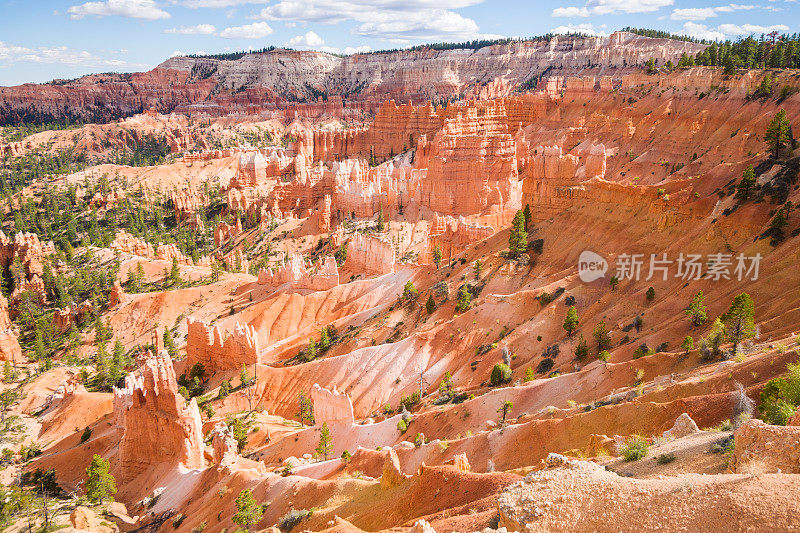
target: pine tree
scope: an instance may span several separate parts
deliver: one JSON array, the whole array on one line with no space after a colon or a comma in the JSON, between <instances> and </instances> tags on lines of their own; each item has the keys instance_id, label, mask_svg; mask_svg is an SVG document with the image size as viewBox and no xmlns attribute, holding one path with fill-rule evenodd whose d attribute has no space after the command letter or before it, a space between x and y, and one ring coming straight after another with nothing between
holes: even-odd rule
<instances>
[{"instance_id":1,"label":"pine tree","mask_svg":"<svg viewBox=\"0 0 800 533\"><path fill-rule=\"evenodd\" d=\"M610 334L606 327L605 321L601 320L596 326L593 332L593 336L597 344L598 348L598 352L600 351L609 349L611 346L611 341Z\"/></svg>"},{"instance_id":2,"label":"pine tree","mask_svg":"<svg viewBox=\"0 0 800 533\"><path fill-rule=\"evenodd\" d=\"M85 484L86 496L93 503L101 503L108 498L113 500L112 496L117 492L115 478L109 473L110 465L109 461L96 454L94 454L90 464L86 469L87 479Z\"/></svg>"},{"instance_id":3,"label":"pine tree","mask_svg":"<svg viewBox=\"0 0 800 533\"><path fill-rule=\"evenodd\" d=\"M240 383L242 387L247 387L250 383L250 378L248 374L246 365L243 362L242 368L240 372Z\"/></svg>"},{"instance_id":4,"label":"pine tree","mask_svg":"<svg viewBox=\"0 0 800 533\"><path fill-rule=\"evenodd\" d=\"M583 335L580 335L578 343L574 351L575 357L580 360L585 359L588 355L588 345Z\"/></svg>"},{"instance_id":5,"label":"pine tree","mask_svg":"<svg viewBox=\"0 0 800 533\"><path fill-rule=\"evenodd\" d=\"M250 532L250 527L256 525L260 520L263 514L262 506L258 505L253 496L251 489L245 489L240 492L235 501L237 511L232 518L232 521L238 525L246 532Z\"/></svg>"},{"instance_id":6,"label":"pine tree","mask_svg":"<svg viewBox=\"0 0 800 533\"><path fill-rule=\"evenodd\" d=\"M768 125L765 135L765 141L776 159L780 157L782 153L786 152L787 148L791 148L793 144L793 139L791 127L785 111L781 108Z\"/></svg>"},{"instance_id":7,"label":"pine tree","mask_svg":"<svg viewBox=\"0 0 800 533\"><path fill-rule=\"evenodd\" d=\"M567 334L571 337L573 333L579 324L579 318L575 306L570 306L563 324L563 328L566 330Z\"/></svg>"},{"instance_id":8,"label":"pine tree","mask_svg":"<svg viewBox=\"0 0 800 533\"><path fill-rule=\"evenodd\" d=\"M170 285L173 286L177 284L181 281L179 268L177 258L173 257L172 262L171 270L169 275Z\"/></svg>"},{"instance_id":9,"label":"pine tree","mask_svg":"<svg viewBox=\"0 0 800 533\"><path fill-rule=\"evenodd\" d=\"M456 307L455 308L457 312L463 312L470 308L472 295L466 285L463 285L459 291Z\"/></svg>"},{"instance_id":10,"label":"pine tree","mask_svg":"<svg viewBox=\"0 0 800 533\"><path fill-rule=\"evenodd\" d=\"M323 457L326 461L329 455L333 452L333 446L327 422L323 422L321 429L320 439L317 447L315 450L315 455L318 457Z\"/></svg>"},{"instance_id":11,"label":"pine tree","mask_svg":"<svg viewBox=\"0 0 800 533\"><path fill-rule=\"evenodd\" d=\"M526 231L530 231L532 229L531 227L532 215L531 211L530 206L529 204L526 204L524 209L523 212L525 224L524 226Z\"/></svg>"},{"instance_id":12,"label":"pine tree","mask_svg":"<svg viewBox=\"0 0 800 533\"><path fill-rule=\"evenodd\" d=\"M178 354L171 331L167 328L165 328L162 336L164 348L168 353L172 359L176 358Z\"/></svg>"},{"instance_id":13,"label":"pine tree","mask_svg":"<svg viewBox=\"0 0 800 533\"><path fill-rule=\"evenodd\" d=\"M685 350L685 355L688 355L690 351L694 348L694 344L693 339L691 336L686 336L683 341L681 345L681 348Z\"/></svg>"},{"instance_id":14,"label":"pine tree","mask_svg":"<svg viewBox=\"0 0 800 533\"><path fill-rule=\"evenodd\" d=\"M507 400L498 408L497 412L500 413L500 426L504 426L507 416L513 407L513 402Z\"/></svg>"},{"instance_id":15,"label":"pine tree","mask_svg":"<svg viewBox=\"0 0 800 533\"><path fill-rule=\"evenodd\" d=\"M689 306L686 310L685 313L692 325L698 327L704 324L707 319L707 313L705 304L703 291L699 291L693 298Z\"/></svg>"},{"instance_id":16,"label":"pine tree","mask_svg":"<svg viewBox=\"0 0 800 533\"><path fill-rule=\"evenodd\" d=\"M647 289L646 293L646 297L647 301L652 301L655 297L655 291L653 287L652 286Z\"/></svg>"},{"instance_id":17,"label":"pine tree","mask_svg":"<svg viewBox=\"0 0 800 533\"><path fill-rule=\"evenodd\" d=\"M734 198L745 201L749 199L750 194L756 185L756 179L753 167L750 164L745 170L741 179L737 187L737 191Z\"/></svg>"},{"instance_id":18,"label":"pine tree","mask_svg":"<svg viewBox=\"0 0 800 533\"><path fill-rule=\"evenodd\" d=\"M382 233L385 229L385 222L384 215L382 209L381 209L378 216L377 223L377 231Z\"/></svg>"},{"instance_id":19,"label":"pine tree","mask_svg":"<svg viewBox=\"0 0 800 533\"><path fill-rule=\"evenodd\" d=\"M746 293L742 293L735 297L728 311L721 317L725 327L725 337L733 343L733 352L735 353L741 341L745 339L754 337L756 332L754 321L754 303L751 297Z\"/></svg>"},{"instance_id":20,"label":"pine tree","mask_svg":"<svg viewBox=\"0 0 800 533\"><path fill-rule=\"evenodd\" d=\"M475 279L478 280L480 279L483 269L483 264L481 260L477 259L474 263L474 269L473 267Z\"/></svg>"},{"instance_id":21,"label":"pine tree","mask_svg":"<svg viewBox=\"0 0 800 533\"><path fill-rule=\"evenodd\" d=\"M213 260L211 267L211 279L214 283L218 281L219 281L221 269L220 264L215 260Z\"/></svg>"},{"instance_id":22,"label":"pine tree","mask_svg":"<svg viewBox=\"0 0 800 533\"><path fill-rule=\"evenodd\" d=\"M509 239L509 252L508 254L510 258L515 258L524 253L527 248L527 233L525 229L525 221L523 211L518 211L513 218Z\"/></svg>"},{"instance_id":23,"label":"pine tree","mask_svg":"<svg viewBox=\"0 0 800 533\"><path fill-rule=\"evenodd\" d=\"M429 295L429 297L426 302L426 310L428 314L433 314L436 308L436 304L434 299L432 295Z\"/></svg>"},{"instance_id":24,"label":"pine tree","mask_svg":"<svg viewBox=\"0 0 800 533\"><path fill-rule=\"evenodd\" d=\"M319 348L321 352L327 351L330 347L330 339L327 328L323 327L321 330Z\"/></svg>"},{"instance_id":25,"label":"pine tree","mask_svg":"<svg viewBox=\"0 0 800 533\"><path fill-rule=\"evenodd\" d=\"M305 423L314 424L313 404L312 400L306 395L304 391L301 391L298 398L299 402L299 410L297 414L301 424L307 424Z\"/></svg>"},{"instance_id":26,"label":"pine tree","mask_svg":"<svg viewBox=\"0 0 800 533\"><path fill-rule=\"evenodd\" d=\"M442 258L442 253L441 249L437 243L433 251L432 257L433 255L433 261L438 271Z\"/></svg>"}]
</instances>

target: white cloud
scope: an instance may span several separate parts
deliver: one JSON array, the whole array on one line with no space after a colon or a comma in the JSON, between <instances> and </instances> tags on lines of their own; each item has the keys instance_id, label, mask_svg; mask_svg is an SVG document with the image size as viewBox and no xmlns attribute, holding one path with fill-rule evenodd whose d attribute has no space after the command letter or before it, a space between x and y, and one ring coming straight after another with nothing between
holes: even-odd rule
<instances>
[{"instance_id":1,"label":"white cloud","mask_svg":"<svg viewBox=\"0 0 800 533\"><path fill-rule=\"evenodd\" d=\"M172 28L165 30L165 33L185 35L210 35L216 32L215 26L208 24L199 24L194 26L183 26L176 28Z\"/></svg>"},{"instance_id":2,"label":"white cloud","mask_svg":"<svg viewBox=\"0 0 800 533\"><path fill-rule=\"evenodd\" d=\"M398 41L411 40L459 40L472 39L480 36L478 24L473 20L462 16L452 11L442 10L424 10L422 11L400 14L386 12L373 14L372 20L363 23L354 29L354 33L364 36Z\"/></svg>"},{"instance_id":3,"label":"white cloud","mask_svg":"<svg viewBox=\"0 0 800 533\"><path fill-rule=\"evenodd\" d=\"M783 32L789 31L789 27L782 24L777 24L768 26L748 24L741 25L729 24L721 24L718 29L727 35L735 36L757 34L765 33L766 34L774 31Z\"/></svg>"},{"instance_id":4,"label":"white cloud","mask_svg":"<svg viewBox=\"0 0 800 533\"><path fill-rule=\"evenodd\" d=\"M267 3L266 0L184 0L181 4L187 7L195 9L198 8L222 8L238 6L237 5Z\"/></svg>"},{"instance_id":5,"label":"white cloud","mask_svg":"<svg viewBox=\"0 0 800 533\"><path fill-rule=\"evenodd\" d=\"M314 47L318 47L324 44L324 40L311 30L305 34L296 36L288 40L285 45L289 47L306 47L310 48Z\"/></svg>"},{"instance_id":6,"label":"white cloud","mask_svg":"<svg viewBox=\"0 0 800 533\"><path fill-rule=\"evenodd\" d=\"M71 49L64 46L56 47L39 47L33 48L18 46L0 41L0 64L7 65L18 63L61 64L86 67L119 68L138 68L147 66L141 64L131 63L118 59L101 58L87 51Z\"/></svg>"},{"instance_id":7,"label":"white cloud","mask_svg":"<svg viewBox=\"0 0 800 533\"><path fill-rule=\"evenodd\" d=\"M555 8L552 12L552 17L568 17L572 18L583 17L589 17L590 15L589 10L585 7L568 6L570 7L563 7Z\"/></svg>"},{"instance_id":8,"label":"white cloud","mask_svg":"<svg viewBox=\"0 0 800 533\"><path fill-rule=\"evenodd\" d=\"M686 22L683 27L682 31L679 33L699 39L714 41L723 40L725 39L725 34L717 30L711 29L707 25L690 22Z\"/></svg>"},{"instance_id":9,"label":"white cloud","mask_svg":"<svg viewBox=\"0 0 800 533\"><path fill-rule=\"evenodd\" d=\"M348 55L363 53L368 53L373 51L372 47L365 45L357 47L351 47L349 46L344 48L344 53Z\"/></svg>"},{"instance_id":10,"label":"white cloud","mask_svg":"<svg viewBox=\"0 0 800 533\"><path fill-rule=\"evenodd\" d=\"M587 17L591 15L604 15L626 13L644 13L657 11L664 7L670 6L674 4L674 0L589 0L584 7L570 6L555 8L552 13L553 17Z\"/></svg>"},{"instance_id":11,"label":"white cloud","mask_svg":"<svg viewBox=\"0 0 800 533\"><path fill-rule=\"evenodd\" d=\"M72 19L80 19L86 16L94 16L98 17L113 16L118 16L151 20L164 19L170 18L170 14L157 6L154 0L108 0L102 1L88 2L70 7L67 12Z\"/></svg>"},{"instance_id":12,"label":"white cloud","mask_svg":"<svg viewBox=\"0 0 800 533\"><path fill-rule=\"evenodd\" d=\"M789 27L781 24L766 26L747 24L742 25L728 24L722 24L715 28L710 27L704 24L700 24L692 22L685 22L681 33L700 39L713 40L724 40L728 38L754 34L769 33L773 31L784 32L789 31Z\"/></svg>"},{"instance_id":13,"label":"white cloud","mask_svg":"<svg viewBox=\"0 0 800 533\"><path fill-rule=\"evenodd\" d=\"M729 4L724 6L697 8L693 8L675 9L669 17L673 20L681 20L700 21L715 17L720 13L731 13L737 11L751 10L757 7L753 5Z\"/></svg>"},{"instance_id":14,"label":"white cloud","mask_svg":"<svg viewBox=\"0 0 800 533\"><path fill-rule=\"evenodd\" d=\"M218 36L231 39L259 39L270 35L273 31L271 27L265 22L258 22L247 25L226 28L219 33Z\"/></svg>"},{"instance_id":15,"label":"white cloud","mask_svg":"<svg viewBox=\"0 0 800 533\"><path fill-rule=\"evenodd\" d=\"M562 25L552 29L550 33L559 34L574 34L578 33L593 36L603 36L607 35L605 32L595 29L592 24L588 23L583 24L574 24Z\"/></svg>"}]
</instances>

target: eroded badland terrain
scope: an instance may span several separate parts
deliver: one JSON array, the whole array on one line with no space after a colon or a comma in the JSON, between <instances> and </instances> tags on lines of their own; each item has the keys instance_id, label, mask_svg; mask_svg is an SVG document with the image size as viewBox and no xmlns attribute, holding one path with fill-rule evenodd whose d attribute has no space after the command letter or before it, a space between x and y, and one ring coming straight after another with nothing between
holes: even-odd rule
<instances>
[{"instance_id":1,"label":"eroded badland terrain","mask_svg":"<svg viewBox=\"0 0 800 533\"><path fill-rule=\"evenodd\" d=\"M9 531L59 527L96 531L380 531L516 531L797 530L800 526L800 337L799 153L790 128L800 126L800 70L693 65L707 45L619 32L605 38L558 37L452 50L421 49L350 56L276 50L230 58L172 58L151 72L0 89L2 210L0 327L3 525Z\"/></svg>"}]
</instances>

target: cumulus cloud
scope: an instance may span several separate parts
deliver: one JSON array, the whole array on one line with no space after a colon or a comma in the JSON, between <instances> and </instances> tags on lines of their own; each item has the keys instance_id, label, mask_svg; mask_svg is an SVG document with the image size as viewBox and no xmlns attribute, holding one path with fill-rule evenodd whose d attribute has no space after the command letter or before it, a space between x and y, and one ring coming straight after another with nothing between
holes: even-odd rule
<instances>
[{"instance_id":1,"label":"cumulus cloud","mask_svg":"<svg viewBox=\"0 0 800 533\"><path fill-rule=\"evenodd\" d=\"M470 39L486 37L479 32L478 23L451 10L482 3L482 0L392 0L280 0L260 10L258 19L313 23L334 24L346 21L353 21L358 23L353 30L354 34L407 44L413 40L437 40Z\"/></svg>"},{"instance_id":2,"label":"cumulus cloud","mask_svg":"<svg viewBox=\"0 0 800 533\"><path fill-rule=\"evenodd\" d=\"M180 4L193 9L200 8L222 8L233 7L246 4L262 4L267 2L264 0L185 0Z\"/></svg>"},{"instance_id":3,"label":"cumulus cloud","mask_svg":"<svg viewBox=\"0 0 800 533\"><path fill-rule=\"evenodd\" d=\"M603 15L627 13L642 13L653 12L665 7L670 6L674 4L674 0L589 0L584 7L572 6L560 7L553 10L552 16L557 17L587 17L591 15Z\"/></svg>"},{"instance_id":4,"label":"cumulus cloud","mask_svg":"<svg viewBox=\"0 0 800 533\"><path fill-rule=\"evenodd\" d=\"M176 28L172 28L165 30L165 33L185 35L213 35L216 31L215 25L207 24L199 24L194 26L183 26Z\"/></svg>"},{"instance_id":5,"label":"cumulus cloud","mask_svg":"<svg viewBox=\"0 0 800 533\"><path fill-rule=\"evenodd\" d=\"M170 18L170 14L159 7L154 0L108 0L102 1L88 2L68 8L67 12L72 19L79 19L89 16L103 17L110 16L118 16L150 20L165 19Z\"/></svg>"},{"instance_id":6,"label":"cumulus cloud","mask_svg":"<svg viewBox=\"0 0 800 533\"><path fill-rule=\"evenodd\" d=\"M263 38L269 35L273 32L272 28L265 22L258 22L247 25L226 28L219 33L218 36L231 39L258 39Z\"/></svg>"},{"instance_id":7,"label":"cumulus cloud","mask_svg":"<svg viewBox=\"0 0 800 533\"><path fill-rule=\"evenodd\" d=\"M603 36L608 35L601 30L595 29L592 24L588 23L583 24L572 24L562 25L552 29L550 33L559 34L574 34L578 33L593 36Z\"/></svg>"},{"instance_id":8,"label":"cumulus cloud","mask_svg":"<svg viewBox=\"0 0 800 533\"><path fill-rule=\"evenodd\" d=\"M729 24L721 24L715 28L706 25L693 22L685 22L681 33L700 39L713 40L724 40L729 38L750 35L756 35L769 33L773 31L784 32L789 31L789 27L782 24L767 26L748 24L741 25Z\"/></svg>"},{"instance_id":9,"label":"cumulus cloud","mask_svg":"<svg viewBox=\"0 0 800 533\"><path fill-rule=\"evenodd\" d=\"M8 65L15 63L62 64L74 66L90 67L115 68L145 67L145 65L137 64L114 58L101 58L87 51L76 50L64 46L56 47L40 47L32 48L14 45L0 41L0 64Z\"/></svg>"},{"instance_id":10,"label":"cumulus cloud","mask_svg":"<svg viewBox=\"0 0 800 533\"><path fill-rule=\"evenodd\" d=\"M755 9L756 5L729 4L724 6L697 8L691 8L675 9L670 16L671 19L676 20L700 21L715 17L720 13L731 13L737 11L742 11Z\"/></svg>"},{"instance_id":11,"label":"cumulus cloud","mask_svg":"<svg viewBox=\"0 0 800 533\"><path fill-rule=\"evenodd\" d=\"M318 47L324 44L324 40L317 34L310 30L305 34L296 36L288 40L285 45L292 48L303 47L311 48L314 47Z\"/></svg>"}]
</instances>

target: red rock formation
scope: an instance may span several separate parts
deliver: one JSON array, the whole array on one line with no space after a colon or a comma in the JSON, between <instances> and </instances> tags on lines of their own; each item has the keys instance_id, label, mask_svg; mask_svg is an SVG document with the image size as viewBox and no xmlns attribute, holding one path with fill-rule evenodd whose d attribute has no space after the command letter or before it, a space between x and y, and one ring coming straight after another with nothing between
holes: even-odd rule
<instances>
[{"instance_id":1,"label":"red rock formation","mask_svg":"<svg viewBox=\"0 0 800 533\"><path fill-rule=\"evenodd\" d=\"M188 468L201 468L205 467L202 426L198 407L194 398L189 403L179 394L173 364L165 350L158 355L147 354L139 369L126 377L124 388L114 388L113 408L115 424L120 435L117 458L122 480L126 482L158 465L165 464L175 465L180 464Z\"/></svg>"},{"instance_id":2,"label":"red rock formation","mask_svg":"<svg viewBox=\"0 0 800 533\"><path fill-rule=\"evenodd\" d=\"M314 415L315 425L322 425L323 423L334 424L342 424L348 426L354 425L354 415L352 402L347 394L343 392L338 392L335 387L331 390L326 389L321 387L315 383L311 391L311 397L314 407Z\"/></svg>"},{"instance_id":3,"label":"red rock formation","mask_svg":"<svg viewBox=\"0 0 800 533\"><path fill-rule=\"evenodd\" d=\"M242 233L242 227L241 220L237 218L235 224L230 224L221 221L214 231L214 236L215 246L219 247L233 238Z\"/></svg>"},{"instance_id":4,"label":"red rock formation","mask_svg":"<svg viewBox=\"0 0 800 533\"><path fill-rule=\"evenodd\" d=\"M205 194L187 188L172 193L171 198L176 218L178 222L183 222L191 219L201 207L208 205L209 199Z\"/></svg>"},{"instance_id":5,"label":"red rock formation","mask_svg":"<svg viewBox=\"0 0 800 533\"><path fill-rule=\"evenodd\" d=\"M218 326L209 326L202 321L188 317L187 322L187 342L186 346L187 360L187 369L198 363L202 364L207 372L216 372L221 370L238 369L243 365L250 365L260 361L258 336L254 328L237 323L233 331L229 334L224 334Z\"/></svg>"},{"instance_id":6,"label":"red rock formation","mask_svg":"<svg viewBox=\"0 0 800 533\"><path fill-rule=\"evenodd\" d=\"M470 245L492 236L495 232L494 227L468 222L462 217L455 218L447 216L440 216L434 213L434 220L428 236L425 258L428 262L432 261L432 253L438 247L445 260L457 255L463 251Z\"/></svg>"},{"instance_id":7,"label":"red rock formation","mask_svg":"<svg viewBox=\"0 0 800 533\"><path fill-rule=\"evenodd\" d=\"M221 420L215 426L210 435L214 461L217 465L218 469L224 469L229 468L236 464L239 457L238 452L238 445L231 428Z\"/></svg>"},{"instance_id":8,"label":"red rock formation","mask_svg":"<svg viewBox=\"0 0 800 533\"><path fill-rule=\"evenodd\" d=\"M12 324L8 310L8 301L0 293L0 360L7 361L14 363L19 363L23 362L23 357L21 348L16 334L12 328Z\"/></svg>"},{"instance_id":9,"label":"red rock formation","mask_svg":"<svg viewBox=\"0 0 800 533\"><path fill-rule=\"evenodd\" d=\"M258 284L276 287L288 283L292 289L308 289L318 291L327 290L339 285L339 276L338 269L335 259L331 256L327 256L315 267L308 267L300 254L290 254L288 260L281 261L278 267L261 270L258 276Z\"/></svg>"},{"instance_id":10,"label":"red rock formation","mask_svg":"<svg viewBox=\"0 0 800 533\"><path fill-rule=\"evenodd\" d=\"M388 243L370 235L356 233L348 240L346 266L350 270L356 272L364 272L368 274L381 275L394 272L396 257L394 248Z\"/></svg>"},{"instance_id":11,"label":"red rock formation","mask_svg":"<svg viewBox=\"0 0 800 533\"><path fill-rule=\"evenodd\" d=\"M125 294L122 286L119 281L115 281L112 289L109 294L109 307L113 308L120 304Z\"/></svg>"}]
</instances>

